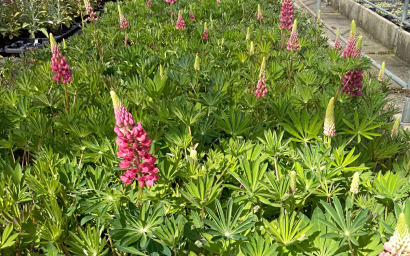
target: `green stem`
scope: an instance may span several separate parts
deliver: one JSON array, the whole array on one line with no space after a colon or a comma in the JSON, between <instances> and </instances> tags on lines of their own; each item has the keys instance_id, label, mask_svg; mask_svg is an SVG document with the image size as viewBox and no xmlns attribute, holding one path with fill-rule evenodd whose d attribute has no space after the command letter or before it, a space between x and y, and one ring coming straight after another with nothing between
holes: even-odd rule
<instances>
[{"instance_id":1,"label":"green stem","mask_svg":"<svg viewBox=\"0 0 410 256\"><path fill-rule=\"evenodd\" d=\"M279 180L279 175L278 171L277 158L278 157L274 156L274 162L275 168L276 178L278 182Z\"/></svg>"},{"instance_id":2,"label":"green stem","mask_svg":"<svg viewBox=\"0 0 410 256\"><path fill-rule=\"evenodd\" d=\"M65 93L66 105L67 114L69 114L69 105L68 92L67 85L68 84L64 83L64 89Z\"/></svg>"},{"instance_id":3,"label":"green stem","mask_svg":"<svg viewBox=\"0 0 410 256\"><path fill-rule=\"evenodd\" d=\"M142 202L142 196L143 188L139 186L138 195L138 207L140 207Z\"/></svg>"},{"instance_id":4,"label":"green stem","mask_svg":"<svg viewBox=\"0 0 410 256\"><path fill-rule=\"evenodd\" d=\"M350 252L351 250L351 256L354 256L354 252L353 247L349 238L348 237Z\"/></svg>"}]
</instances>

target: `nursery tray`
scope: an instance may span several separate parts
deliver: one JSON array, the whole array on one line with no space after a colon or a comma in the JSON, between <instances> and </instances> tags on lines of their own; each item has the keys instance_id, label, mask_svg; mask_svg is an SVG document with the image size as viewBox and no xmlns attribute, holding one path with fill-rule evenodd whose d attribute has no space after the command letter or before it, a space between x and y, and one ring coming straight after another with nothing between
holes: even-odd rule
<instances>
[{"instance_id":1,"label":"nursery tray","mask_svg":"<svg viewBox=\"0 0 410 256\"><path fill-rule=\"evenodd\" d=\"M49 42L49 38L21 38L13 42L12 42L2 48L0 46L0 53L13 54L19 54L23 53L32 48L41 48L44 44ZM79 33L81 30L81 20L62 33L58 35L54 35L55 40L60 42L63 38L67 38L72 35ZM104 6L106 2L117 2L117 0L103 0L100 5L95 10L100 13L104 13ZM85 16L83 21L87 21L87 16Z\"/></svg>"},{"instance_id":2,"label":"nursery tray","mask_svg":"<svg viewBox=\"0 0 410 256\"><path fill-rule=\"evenodd\" d=\"M44 43L49 42L49 39L45 38L38 38L34 39L23 39L10 44L4 48L4 52L11 54L19 54L26 51L28 49L38 47L36 48L42 47Z\"/></svg>"},{"instance_id":3,"label":"nursery tray","mask_svg":"<svg viewBox=\"0 0 410 256\"><path fill-rule=\"evenodd\" d=\"M39 48L43 46L44 44L49 42L49 38L22 38L22 39L5 46L3 50L0 47L0 52L4 52L10 54L19 54L23 53L32 48ZM54 36L57 41L64 39L62 38L66 38L75 32L80 28L80 22L77 22L77 23L73 25L67 30L61 34L59 35Z\"/></svg>"}]
</instances>

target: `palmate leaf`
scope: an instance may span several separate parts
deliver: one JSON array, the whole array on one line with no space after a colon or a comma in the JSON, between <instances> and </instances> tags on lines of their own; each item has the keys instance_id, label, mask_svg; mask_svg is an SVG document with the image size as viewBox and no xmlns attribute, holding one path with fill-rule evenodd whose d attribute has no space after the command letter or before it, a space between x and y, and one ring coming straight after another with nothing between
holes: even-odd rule
<instances>
[{"instance_id":1,"label":"palmate leaf","mask_svg":"<svg viewBox=\"0 0 410 256\"><path fill-rule=\"evenodd\" d=\"M240 136L244 134L252 128L251 124L252 120L247 116L246 116L241 112L237 111L233 108L229 108L226 112L222 112L220 116L219 115L215 116L219 127L221 129L228 134L234 137Z\"/></svg>"},{"instance_id":2,"label":"palmate leaf","mask_svg":"<svg viewBox=\"0 0 410 256\"><path fill-rule=\"evenodd\" d=\"M3 231L1 238L0 245L0 250L8 248L12 246L16 243L17 238L19 234L17 233L12 234L13 230L13 226L12 224L8 224Z\"/></svg>"},{"instance_id":3,"label":"palmate leaf","mask_svg":"<svg viewBox=\"0 0 410 256\"><path fill-rule=\"evenodd\" d=\"M410 191L410 186L407 180L402 178L399 174L394 174L390 172L386 172L384 175L380 172L374 180L372 184L367 184L374 196L380 200L385 201L396 202L406 196L407 196L409 189Z\"/></svg>"},{"instance_id":4,"label":"palmate leaf","mask_svg":"<svg viewBox=\"0 0 410 256\"><path fill-rule=\"evenodd\" d=\"M199 121L203 114L201 111L196 111L194 106L193 105L189 106L188 104L180 102L180 104L176 105L174 105L173 110L174 114L176 115L179 120L189 127L191 127L198 121Z\"/></svg>"},{"instance_id":5,"label":"palmate leaf","mask_svg":"<svg viewBox=\"0 0 410 256\"><path fill-rule=\"evenodd\" d=\"M221 182L214 184L214 176L208 175L203 176L205 177L199 177L195 182L191 180L185 185L186 191L180 190L181 194L195 207L199 209L203 209L215 200L215 198L219 196L222 191L223 187Z\"/></svg>"},{"instance_id":6,"label":"palmate leaf","mask_svg":"<svg viewBox=\"0 0 410 256\"><path fill-rule=\"evenodd\" d=\"M168 77L165 75L162 80L159 73L157 73L152 81L150 78L146 78L145 83L142 84L142 88L144 89L145 94L153 99L157 100L161 99L162 91L163 93Z\"/></svg>"},{"instance_id":7,"label":"palmate leaf","mask_svg":"<svg viewBox=\"0 0 410 256\"><path fill-rule=\"evenodd\" d=\"M348 134L352 135L352 139L356 137L357 135L357 142L360 143L362 138L362 136L370 140L374 137L381 136L381 134L373 132L371 132L382 125L383 124L374 124L373 121L374 121L376 117L374 117L370 119L365 119L361 121L363 122L359 122L359 115L357 111L357 109L354 114L354 124L343 118L343 122L351 129L343 129L343 132L340 132L340 134Z\"/></svg>"},{"instance_id":8,"label":"palmate leaf","mask_svg":"<svg viewBox=\"0 0 410 256\"><path fill-rule=\"evenodd\" d=\"M238 157L245 154L245 152L251 151L251 150L254 145L249 141L244 140L246 139L241 139L237 138L237 139L230 138L229 141L226 139L222 140L222 147L225 153L231 155L235 157Z\"/></svg>"},{"instance_id":9,"label":"palmate leaf","mask_svg":"<svg viewBox=\"0 0 410 256\"><path fill-rule=\"evenodd\" d=\"M270 203L268 203L264 201L265 204L268 204L275 207L281 207L284 202L290 197L289 190L290 182L288 178L286 177L282 177L281 179L277 180L274 172L268 172L266 175L266 182L262 181L260 181L261 185L265 187L266 188L268 192L264 196L266 199L272 199L280 202L280 204L270 202L270 200L268 202Z\"/></svg>"},{"instance_id":10,"label":"palmate leaf","mask_svg":"<svg viewBox=\"0 0 410 256\"><path fill-rule=\"evenodd\" d=\"M160 179L163 179L165 182L167 184L175 180L176 177L179 171L178 166L179 161L175 162L177 163L172 163L166 158L159 158L157 164L157 166L161 175L160 174Z\"/></svg>"},{"instance_id":11,"label":"palmate leaf","mask_svg":"<svg viewBox=\"0 0 410 256\"><path fill-rule=\"evenodd\" d=\"M42 253L47 256L64 256L64 254L58 252L60 251L50 242L48 242L47 247L47 248L42 247L41 250L42 248Z\"/></svg>"},{"instance_id":12,"label":"palmate leaf","mask_svg":"<svg viewBox=\"0 0 410 256\"><path fill-rule=\"evenodd\" d=\"M352 217L351 210L349 206L351 204L348 198L346 204L346 209L344 212L340 202L338 198L334 196L333 201L334 208L322 200L321 203L333 221L331 222L325 219L319 218L318 220L323 224L336 232L334 233L325 234L321 237L326 238L334 238L338 237L341 241L341 245L347 240L357 246L359 245L356 237L362 236L368 234L368 232L361 230L366 223L370 216L367 215L369 209L360 210L352 222Z\"/></svg>"},{"instance_id":13,"label":"palmate leaf","mask_svg":"<svg viewBox=\"0 0 410 256\"><path fill-rule=\"evenodd\" d=\"M82 254L100 256L107 255L109 248L105 248L106 246L107 240L104 236L101 239L102 232L104 231L104 227L98 228L99 225L95 226L87 225L86 229L84 230L81 228L78 229L78 235L70 231L70 236L72 240L67 242L70 246L70 251L77 255L84 255Z\"/></svg>"},{"instance_id":14,"label":"palmate leaf","mask_svg":"<svg viewBox=\"0 0 410 256\"><path fill-rule=\"evenodd\" d=\"M271 235L271 237L281 245L285 247L288 246L293 245L307 238L306 234L312 226L311 224L305 225L307 224L303 222L303 218L308 218L302 214L300 215L299 219L296 219L297 214L294 211L290 217L288 213L281 213L279 219L270 222L263 218L263 222L267 232Z\"/></svg>"},{"instance_id":15,"label":"palmate leaf","mask_svg":"<svg viewBox=\"0 0 410 256\"><path fill-rule=\"evenodd\" d=\"M171 247L178 247L178 246L184 238L184 231L185 225L188 221L187 220L184 216L180 215L175 219L174 216L165 219L165 223L159 227L159 228L154 231L155 236L158 237L157 241Z\"/></svg>"},{"instance_id":16,"label":"palmate leaf","mask_svg":"<svg viewBox=\"0 0 410 256\"><path fill-rule=\"evenodd\" d=\"M114 239L116 245L119 250L133 250L130 248L136 249L135 246L142 248L146 248L149 244L153 236L153 232L158 228L163 221L164 209L163 204L159 203L152 208L149 201L143 203L138 210L135 205L131 203L128 204L128 208L118 213L111 223L113 225L114 229L109 232L110 236Z\"/></svg>"},{"instance_id":17,"label":"palmate leaf","mask_svg":"<svg viewBox=\"0 0 410 256\"><path fill-rule=\"evenodd\" d=\"M369 169L368 167L362 166L348 166L353 163L360 157L360 153L356 155L354 155L355 150L356 148L355 147L351 149L348 153L344 150L346 145L342 145L341 147L333 149L333 155L334 159L332 163L332 167L333 165L336 169L340 169L343 171L357 171Z\"/></svg>"},{"instance_id":18,"label":"palmate leaf","mask_svg":"<svg viewBox=\"0 0 410 256\"><path fill-rule=\"evenodd\" d=\"M327 226L322 224L319 219L330 221L330 216L324 214L318 206L314 211L311 219L312 227L308 232L308 236L313 239L313 244L312 249L308 250L305 254L311 256L333 256L340 255L342 250L340 250L338 239L326 239L322 236L330 233L331 229Z\"/></svg>"},{"instance_id":19,"label":"palmate leaf","mask_svg":"<svg viewBox=\"0 0 410 256\"><path fill-rule=\"evenodd\" d=\"M255 232L253 235L248 238L248 242L247 242L240 246L241 250L242 253L247 256L275 256L279 253L277 252L276 251L277 246L276 244L272 244L270 239L267 235L264 239L264 237L259 235Z\"/></svg>"},{"instance_id":20,"label":"palmate leaf","mask_svg":"<svg viewBox=\"0 0 410 256\"><path fill-rule=\"evenodd\" d=\"M165 137L168 145L170 146L174 146L174 145L180 148L181 149L188 148L192 138L189 133L189 130L187 126L183 125L183 127L179 126L180 127L173 127L166 133Z\"/></svg>"},{"instance_id":21,"label":"palmate leaf","mask_svg":"<svg viewBox=\"0 0 410 256\"><path fill-rule=\"evenodd\" d=\"M246 237L242 234L253 226L257 218L255 215L253 215L247 218L242 222L238 224L238 220L243 210L244 206L245 205L241 205L232 217L233 205L233 198L229 199L226 211L226 216L218 199L216 199L216 204L217 214L212 210L210 208L206 208L209 215L210 215L211 219L204 219L204 223L210 228L205 231L209 234L213 236L212 241L217 242L221 240L246 240Z\"/></svg>"},{"instance_id":22,"label":"palmate leaf","mask_svg":"<svg viewBox=\"0 0 410 256\"><path fill-rule=\"evenodd\" d=\"M264 179L264 175L268 167L268 163L262 164L264 157L259 157L259 159L250 162L246 159L242 160L241 165L244 172L244 176L237 173L229 169L228 168L228 172L243 186L243 189L239 187L233 185L227 184L224 186L238 191L242 191L246 194L246 198L239 197L234 201L242 201L243 198L246 202L258 203L262 198L262 202L265 192L265 188L261 185L260 181Z\"/></svg>"},{"instance_id":23,"label":"palmate leaf","mask_svg":"<svg viewBox=\"0 0 410 256\"><path fill-rule=\"evenodd\" d=\"M309 116L309 114L306 110L302 110L302 114L297 114L294 112L290 112L290 119L285 119L285 121L281 123L285 130L287 132L293 136L292 140L298 142L305 143L309 143L315 140L319 140L318 136L323 124L322 125L322 120L319 119L319 113L314 114L313 116Z\"/></svg>"},{"instance_id":24,"label":"palmate leaf","mask_svg":"<svg viewBox=\"0 0 410 256\"><path fill-rule=\"evenodd\" d=\"M275 131L269 130L264 132L264 138L259 138L260 141L265 145L265 149L267 153L273 156L279 156L288 155L288 144L290 143L291 139L286 139L288 140L283 141L283 137L284 133L283 131L278 134L277 135L277 131Z\"/></svg>"},{"instance_id":25,"label":"palmate leaf","mask_svg":"<svg viewBox=\"0 0 410 256\"><path fill-rule=\"evenodd\" d=\"M358 247L356 252L358 256L376 256L383 251L383 244L381 240L380 235L375 233L371 233L371 234L365 236L361 236L358 240L359 247Z\"/></svg>"},{"instance_id":26,"label":"palmate leaf","mask_svg":"<svg viewBox=\"0 0 410 256\"><path fill-rule=\"evenodd\" d=\"M208 116L215 110L219 108L223 102L227 99L226 92L223 91L219 89L220 90L217 90L213 89L215 90L209 92L205 94L201 94L201 96L198 101L198 102L207 107L207 112Z\"/></svg>"}]
</instances>

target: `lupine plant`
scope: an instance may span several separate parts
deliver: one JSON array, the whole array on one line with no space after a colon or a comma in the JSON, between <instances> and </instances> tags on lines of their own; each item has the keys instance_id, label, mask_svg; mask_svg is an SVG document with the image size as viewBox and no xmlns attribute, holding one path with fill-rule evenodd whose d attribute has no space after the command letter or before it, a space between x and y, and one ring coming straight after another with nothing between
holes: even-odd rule
<instances>
[{"instance_id":1,"label":"lupine plant","mask_svg":"<svg viewBox=\"0 0 410 256\"><path fill-rule=\"evenodd\" d=\"M61 43L53 41L50 47L27 53L17 58L5 58L0 70L0 255L93 255L286 256L368 256L409 255L410 188L409 184L410 160L409 132L400 128L393 117L397 112L389 103L386 76L371 73L369 59L360 56L360 34L353 32L344 54L326 44L329 39L322 37L322 25L293 7L292 0L274 1L200 0L194 4L186 0L166 0L138 1L126 0L119 3L106 2L102 14L88 8L90 21L85 20L83 31ZM353 81L343 82L349 72L359 72L351 91L342 90ZM263 12L263 19L257 19L258 4ZM178 21L173 18L174 8L179 11ZM12 25L7 35L16 33ZM124 30L128 40L124 45Z\"/></svg>"}]
</instances>

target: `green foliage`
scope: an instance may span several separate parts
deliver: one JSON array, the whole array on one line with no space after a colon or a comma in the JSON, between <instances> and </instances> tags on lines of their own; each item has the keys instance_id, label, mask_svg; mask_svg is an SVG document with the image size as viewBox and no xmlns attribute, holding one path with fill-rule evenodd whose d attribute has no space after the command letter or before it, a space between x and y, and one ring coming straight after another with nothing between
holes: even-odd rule
<instances>
[{"instance_id":1,"label":"green foliage","mask_svg":"<svg viewBox=\"0 0 410 256\"><path fill-rule=\"evenodd\" d=\"M383 244L393 233L399 212L409 215L410 132L406 131L391 132L393 116L397 111L389 107L386 86L364 73L363 95L352 97L341 92L344 74L352 69L369 70L369 60L344 58L326 44L321 25L315 27L306 15L295 9L300 50L292 53L281 47L283 35L285 45L290 35L279 29L281 1L250 1L223 0L219 5L213 0L194 2L179 0L172 6L164 1L154 1L150 8L145 1L121 1L121 9L131 27L120 30L116 3L106 2L99 20L94 24L85 22L82 33L74 35L59 47L74 73L66 88L54 81L50 66L51 51L47 46L14 58L3 58L0 72L0 255L114 255L265 256L269 255L376 256L383 250ZM140 189L137 181L125 186L120 177L125 170L120 169L114 128L116 121L110 97L110 90L115 91L136 122L140 122L152 142L149 153L156 157L159 178L153 186ZM52 0L30 1L0 1L0 34L7 38L23 33L37 36L44 29L61 29L85 13L83 0ZM334 118L336 133L333 137L324 136L323 125L328 102L333 96L335 100ZM258 98L255 93L263 57L266 61L266 96ZM176 15L180 10L186 23L186 30L175 30ZM205 21L209 29L209 40L202 39ZM265 19L255 19L258 3ZM356 190L351 191L352 177L356 171ZM200 59L200 69L194 69L195 55ZM248 52L252 40L255 53ZM188 18L191 10L197 21ZM246 39L248 26L250 39Z\"/></svg>"},{"instance_id":2,"label":"green foliage","mask_svg":"<svg viewBox=\"0 0 410 256\"><path fill-rule=\"evenodd\" d=\"M351 207L351 203L349 198L346 203L345 211L343 211L342 205L337 197L333 197L334 209L328 204L322 201L321 202L326 211L330 216L333 222L329 222L328 220L324 219L319 219L320 222L335 232L324 234L321 238L337 238L341 240L340 245L347 241L349 245L353 244L359 247L358 237L368 234L369 233L362 229L370 217L367 214L368 210L360 210L357 214L353 220L352 216Z\"/></svg>"}]
</instances>

